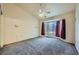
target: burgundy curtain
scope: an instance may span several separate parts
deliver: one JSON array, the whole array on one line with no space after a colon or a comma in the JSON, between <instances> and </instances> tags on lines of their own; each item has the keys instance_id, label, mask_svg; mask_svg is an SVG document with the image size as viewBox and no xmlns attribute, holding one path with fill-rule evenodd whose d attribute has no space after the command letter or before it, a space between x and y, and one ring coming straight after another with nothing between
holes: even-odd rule
<instances>
[{"instance_id":1,"label":"burgundy curtain","mask_svg":"<svg viewBox=\"0 0 79 59\"><path fill-rule=\"evenodd\" d=\"M62 25L61 34L61 38L65 39L66 37L66 23L64 18L62 21Z\"/></svg>"},{"instance_id":2,"label":"burgundy curtain","mask_svg":"<svg viewBox=\"0 0 79 59\"><path fill-rule=\"evenodd\" d=\"M59 35L60 29L60 21L57 21L56 30L56 36L59 37L60 37L60 33Z\"/></svg>"},{"instance_id":3,"label":"burgundy curtain","mask_svg":"<svg viewBox=\"0 0 79 59\"><path fill-rule=\"evenodd\" d=\"M43 21L42 23L41 34L41 35L45 35L45 26Z\"/></svg>"}]
</instances>

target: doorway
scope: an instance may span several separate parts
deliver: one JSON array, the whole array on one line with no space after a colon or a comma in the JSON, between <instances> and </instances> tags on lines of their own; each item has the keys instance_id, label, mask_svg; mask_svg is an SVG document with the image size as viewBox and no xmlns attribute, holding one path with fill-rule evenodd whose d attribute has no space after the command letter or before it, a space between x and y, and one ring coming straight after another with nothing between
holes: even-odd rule
<instances>
[{"instance_id":1,"label":"doorway","mask_svg":"<svg viewBox=\"0 0 79 59\"><path fill-rule=\"evenodd\" d=\"M1 24L1 3L0 5L0 26ZM1 45L1 25L0 27L0 47Z\"/></svg>"},{"instance_id":2,"label":"doorway","mask_svg":"<svg viewBox=\"0 0 79 59\"><path fill-rule=\"evenodd\" d=\"M0 47L3 47L4 43L4 37L5 39L4 34L4 29L5 31L4 27L4 23L3 14L3 4L0 3Z\"/></svg>"}]
</instances>

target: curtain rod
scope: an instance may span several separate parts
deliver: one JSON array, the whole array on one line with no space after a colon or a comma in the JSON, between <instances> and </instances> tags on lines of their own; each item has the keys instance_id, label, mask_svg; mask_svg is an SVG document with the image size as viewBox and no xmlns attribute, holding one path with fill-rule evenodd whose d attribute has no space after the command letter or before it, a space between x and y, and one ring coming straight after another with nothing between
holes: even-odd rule
<instances>
[{"instance_id":1,"label":"curtain rod","mask_svg":"<svg viewBox=\"0 0 79 59\"><path fill-rule=\"evenodd\" d=\"M43 22L48 22L57 21L61 21L61 19L52 19L54 20L50 20L42 21Z\"/></svg>"}]
</instances>

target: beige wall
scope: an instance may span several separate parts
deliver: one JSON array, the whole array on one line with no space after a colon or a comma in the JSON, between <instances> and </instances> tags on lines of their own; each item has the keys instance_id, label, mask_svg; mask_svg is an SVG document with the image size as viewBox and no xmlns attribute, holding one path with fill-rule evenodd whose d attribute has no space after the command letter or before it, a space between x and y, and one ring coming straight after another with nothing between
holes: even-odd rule
<instances>
[{"instance_id":1,"label":"beige wall","mask_svg":"<svg viewBox=\"0 0 79 59\"><path fill-rule=\"evenodd\" d=\"M39 23L38 18L37 20L34 16L30 15L27 11L25 11L19 7L13 4L4 4L3 6L4 16L4 21L5 19L4 24L4 28L5 26L4 30L5 28L4 33L4 44L8 44L13 43L19 41L25 40L31 38L33 38L39 36Z\"/></svg>"},{"instance_id":2,"label":"beige wall","mask_svg":"<svg viewBox=\"0 0 79 59\"><path fill-rule=\"evenodd\" d=\"M44 21L48 20L59 19L59 20L63 18L67 19L66 20L66 40L63 40L70 43L74 43L75 41L75 13L76 12L72 11L70 12L56 16L52 17L49 18L44 20Z\"/></svg>"},{"instance_id":3,"label":"beige wall","mask_svg":"<svg viewBox=\"0 0 79 59\"><path fill-rule=\"evenodd\" d=\"M76 34L75 37L75 41L76 41L75 45L79 53L79 4L77 4L76 9L76 18L75 29L76 27L75 34Z\"/></svg>"}]
</instances>

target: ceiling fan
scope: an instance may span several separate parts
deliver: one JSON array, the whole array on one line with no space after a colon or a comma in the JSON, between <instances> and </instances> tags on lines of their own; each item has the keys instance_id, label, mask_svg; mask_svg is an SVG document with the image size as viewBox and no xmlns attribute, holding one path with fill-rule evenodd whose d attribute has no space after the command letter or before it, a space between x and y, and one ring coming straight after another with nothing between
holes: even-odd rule
<instances>
[{"instance_id":1,"label":"ceiling fan","mask_svg":"<svg viewBox=\"0 0 79 59\"><path fill-rule=\"evenodd\" d=\"M39 17L43 18L47 18L48 16L47 15L51 13L46 9L46 5L41 3L40 2L40 7L38 11L39 15L38 13Z\"/></svg>"}]
</instances>

